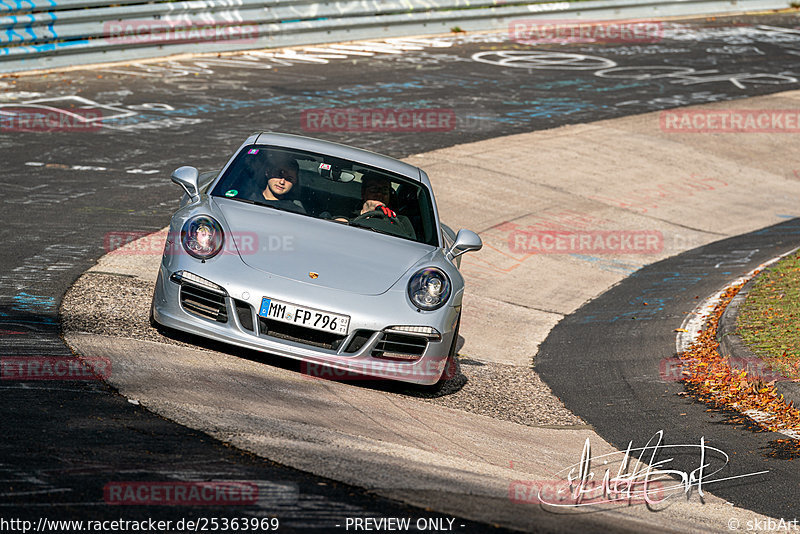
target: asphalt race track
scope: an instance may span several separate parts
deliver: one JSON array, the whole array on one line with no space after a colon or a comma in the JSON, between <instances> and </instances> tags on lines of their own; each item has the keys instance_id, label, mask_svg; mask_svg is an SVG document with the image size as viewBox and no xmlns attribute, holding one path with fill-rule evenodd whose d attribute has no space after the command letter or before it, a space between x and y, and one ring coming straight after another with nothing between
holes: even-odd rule
<instances>
[{"instance_id":1,"label":"asphalt race track","mask_svg":"<svg viewBox=\"0 0 800 534\"><path fill-rule=\"evenodd\" d=\"M708 490L734 504L774 517L792 517L797 509L795 492L800 471L796 463L779 457L783 435L751 429L733 414L709 410L707 406L679 395L685 388L669 374L669 363L675 356L675 331L697 302L766 261L798 246L800 218L755 232L711 244L645 267L559 323L540 348L535 368L561 399L578 415L592 422L597 432L623 451L630 441L642 447L656 432L664 430L665 444L698 444L702 435L708 444L726 451L737 451L724 476L770 470L768 474L749 479L709 485ZM698 467L696 455L675 455L675 461L664 467L689 472Z\"/></svg>"},{"instance_id":2,"label":"asphalt race track","mask_svg":"<svg viewBox=\"0 0 800 534\"><path fill-rule=\"evenodd\" d=\"M260 129L306 134L371 149L397 157L478 140L689 105L744 98L800 88L800 42L796 15L729 18L669 25L659 43L547 45L536 47L509 42L503 35L411 40L390 50L320 60L272 55L210 57L0 78L0 110L43 105L103 118L63 131L16 131L0 128L3 175L2 255L0 259L0 344L3 356L69 356L60 336L58 306L67 288L106 251L110 232L152 232L165 226L179 198L167 175L184 163L205 170L218 169L247 135ZM111 480L257 480L264 500L246 511L248 517L280 517L282 531L330 530L349 517L442 517L434 513L397 504L354 488L276 465L159 417L131 403L101 382L0 382L3 440L0 449L0 513L3 517L75 519L237 517L230 507L120 509L104 504L103 489ZM796 245L796 221L711 245L645 268L561 323L542 347L536 367L566 405L597 428L599 433L619 448L664 428L671 442L697 442L699 433L691 429L724 419L676 395L682 386L658 379L659 360L674 356L674 330L696 301L753 266ZM703 426L706 438L753 452L737 459L737 470L771 469L762 497L754 485L727 485L718 493L736 504L770 515L789 516L797 472L792 463L766 459L763 451L775 437L722 424ZM382 107L452 109L457 124L446 132L382 132L314 131L302 118L305 109ZM456 520L464 532L497 531L494 527ZM639 311L642 295L661 304ZM637 421L617 434L619 420ZM605 389L624 382L627 390Z\"/></svg>"}]
</instances>

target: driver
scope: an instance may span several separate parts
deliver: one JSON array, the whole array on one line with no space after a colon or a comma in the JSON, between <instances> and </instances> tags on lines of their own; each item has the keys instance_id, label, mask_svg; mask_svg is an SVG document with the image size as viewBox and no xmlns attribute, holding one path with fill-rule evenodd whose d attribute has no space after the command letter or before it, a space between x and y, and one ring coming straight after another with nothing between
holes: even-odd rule
<instances>
[{"instance_id":1,"label":"driver","mask_svg":"<svg viewBox=\"0 0 800 534\"><path fill-rule=\"evenodd\" d=\"M389 180L379 175L367 173L362 178L361 193L363 204L359 215L363 215L371 211L381 210L388 217L396 217L396 214L388 208L390 202L392 189Z\"/></svg>"},{"instance_id":2,"label":"driver","mask_svg":"<svg viewBox=\"0 0 800 534\"><path fill-rule=\"evenodd\" d=\"M391 199L392 190L390 181L387 177L374 173L366 173L362 178L361 194L363 203L360 212L350 222L359 221L359 225L375 228L386 233L408 237L416 240L416 233L409 219L403 215L399 215L389 207Z\"/></svg>"}]
</instances>

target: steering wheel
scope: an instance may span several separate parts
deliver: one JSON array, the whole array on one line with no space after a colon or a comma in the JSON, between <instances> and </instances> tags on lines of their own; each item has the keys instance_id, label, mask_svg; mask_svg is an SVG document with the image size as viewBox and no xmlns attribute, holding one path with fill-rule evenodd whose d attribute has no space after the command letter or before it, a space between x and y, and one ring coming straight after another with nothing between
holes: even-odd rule
<instances>
[{"instance_id":1,"label":"steering wheel","mask_svg":"<svg viewBox=\"0 0 800 534\"><path fill-rule=\"evenodd\" d=\"M359 215L350 222L355 222L372 218L377 217L387 220L392 219L385 212L380 209L369 211Z\"/></svg>"}]
</instances>

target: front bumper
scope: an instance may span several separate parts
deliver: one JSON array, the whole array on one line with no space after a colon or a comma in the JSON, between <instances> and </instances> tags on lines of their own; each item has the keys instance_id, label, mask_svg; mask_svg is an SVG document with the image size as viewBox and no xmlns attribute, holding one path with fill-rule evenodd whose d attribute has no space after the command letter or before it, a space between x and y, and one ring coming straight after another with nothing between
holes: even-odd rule
<instances>
[{"instance_id":1,"label":"front bumper","mask_svg":"<svg viewBox=\"0 0 800 534\"><path fill-rule=\"evenodd\" d=\"M217 319L202 315L181 300L181 284L170 279L173 273L162 264L157 281L153 301L153 316L156 322L168 327L220 341L302 361L301 372L311 377L357 380L367 377L427 385L435 384L440 378L446 365L460 308L460 292L452 297L451 303L458 302L458 306L448 305L433 312L420 312L407 305L405 291L391 290L381 295L361 295L319 287L311 288L306 284L273 278L254 285L239 282L223 283L213 274L194 272L224 289L218 296L219 315ZM348 335L328 346L300 339L281 336L265 327L265 322L256 315L263 296L350 316ZM420 353L404 360L380 349L387 347L387 330L394 326L429 326L441 334L437 339L428 339ZM224 278L228 280L247 280L246 276L228 272Z\"/></svg>"}]
</instances>

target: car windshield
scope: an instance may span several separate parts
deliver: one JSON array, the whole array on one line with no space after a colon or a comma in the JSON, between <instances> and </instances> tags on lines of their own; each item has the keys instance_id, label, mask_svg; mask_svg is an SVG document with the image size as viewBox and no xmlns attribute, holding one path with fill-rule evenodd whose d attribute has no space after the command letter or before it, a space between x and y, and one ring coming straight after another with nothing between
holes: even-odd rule
<instances>
[{"instance_id":1,"label":"car windshield","mask_svg":"<svg viewBox=\"0 0 800 534\"><path fill-rule=\"evenodd\" d=\"M438 245L433 208L428 190L420 183L389 172L350 161L314 153L260 145L251 145L242 149L211 192L212 196L227 198L300 214L329 221L333 224L343 224L432 245Z\"/></svg>"}]
</instances>

